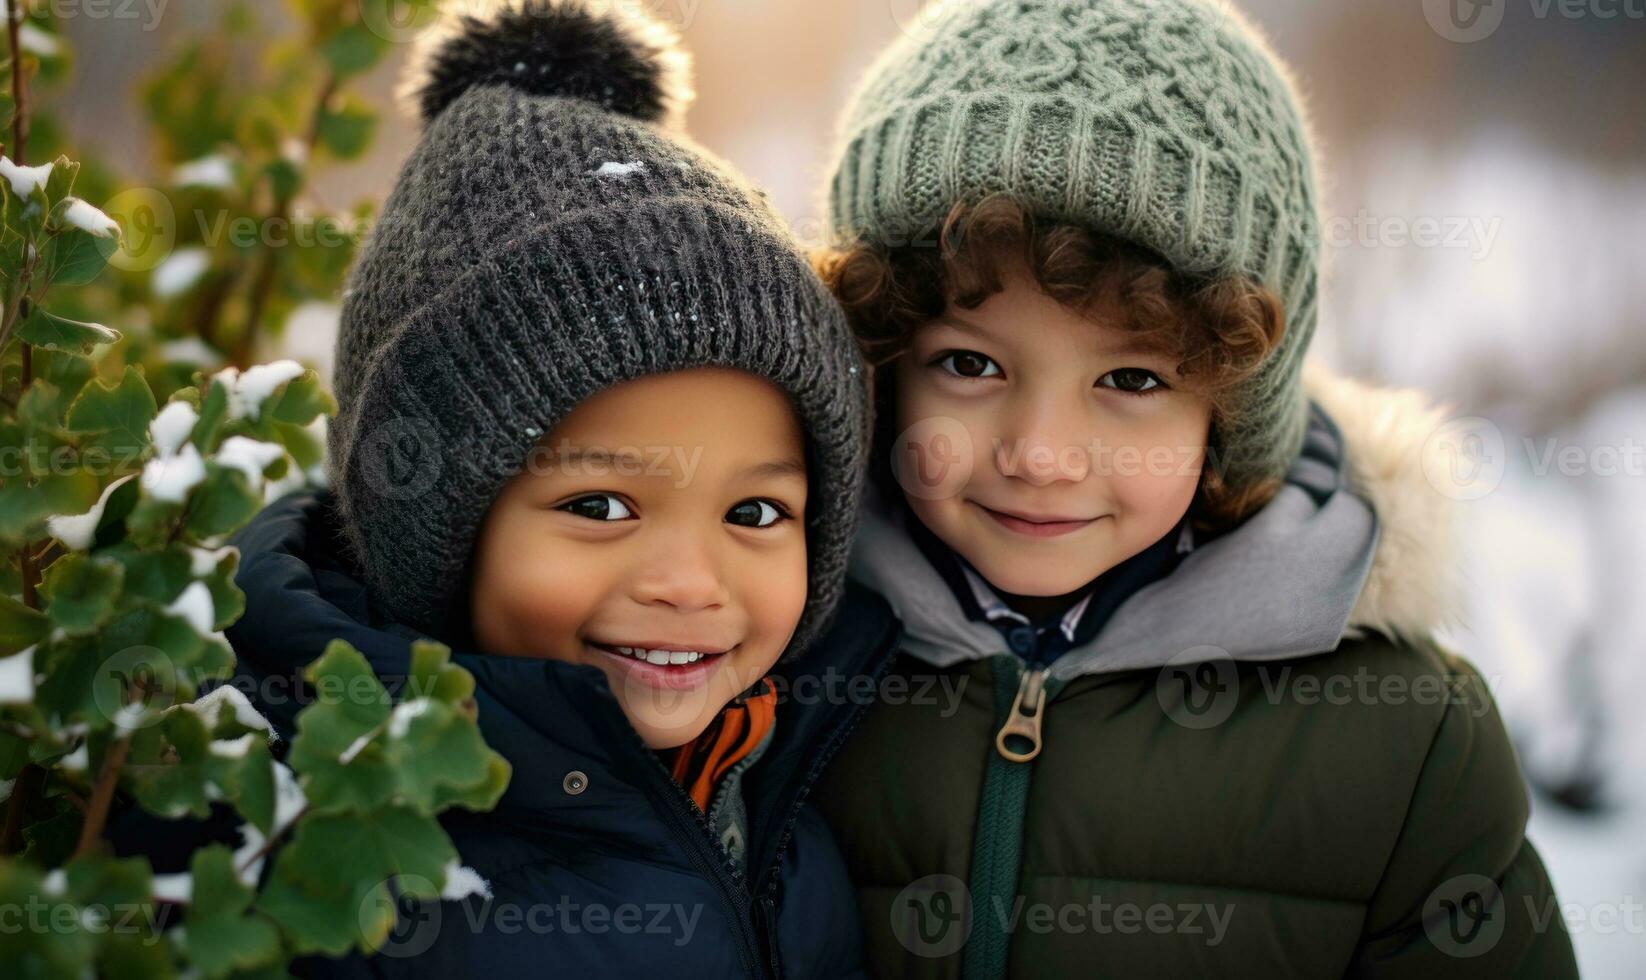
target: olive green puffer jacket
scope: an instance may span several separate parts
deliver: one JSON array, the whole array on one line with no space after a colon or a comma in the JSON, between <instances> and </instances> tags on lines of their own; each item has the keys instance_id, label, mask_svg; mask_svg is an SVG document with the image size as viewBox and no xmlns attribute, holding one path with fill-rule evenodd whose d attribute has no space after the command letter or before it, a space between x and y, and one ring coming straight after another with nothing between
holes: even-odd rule
<instances>
[{"instance_id":1,"label":"olive green puffer jacket","mask_svg":"<svg viewBox=\"0 0 1646 980\"><path fill-rule=\"evenodd\" d=\"M1524 833L1529 803L1515 756L1482 676L1429 637L1454 608L1444 543L1446 499L1425 480L1419 448L1437 420L1412 398L1313 375L1310 438L1280 497L1239 528L1194 550L1170 576L1128 598L1089 646L1069 652L1046 670L1028 669L991 627L971 621L898 524L899 511L871 497L853 574L886 598L905 629L882 690L902 692L873 708L817 789L861 895L873 972L886 977L1575 977L1573 953L1546 871Z\"/></svg>"}]
</instances>

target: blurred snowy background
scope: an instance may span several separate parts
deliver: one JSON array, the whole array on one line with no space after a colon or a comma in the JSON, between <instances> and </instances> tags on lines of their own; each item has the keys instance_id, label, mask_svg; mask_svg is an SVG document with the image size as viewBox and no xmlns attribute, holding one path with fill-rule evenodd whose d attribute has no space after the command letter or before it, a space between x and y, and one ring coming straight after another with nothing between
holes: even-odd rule
<instances>
[{"instance_id":1,"label":"blurred snowy background","mask_svg":"<svg viewBox=\"0 0 1646 980\"><path fill-rule=\"evenodd\" d=\"M1448 638L1491 678L1535 789L1532 833L1554 877L1586 977L1646 977L1646 258L1646 0L1242 0L1294 67L1305 89L1329 174L1330 270L1317 355L1346 371L1381 382L1424 389L1472 421L1492 491L1463 503L1470 584L1468 626ZM965 0L619 0L644 5L679 28L696 55L699 97L690 119L693 135L764 183L802 237L816 241L821 224L817 195L835 113L863 65L898 31L919 29L932 4ZM178 36L214 23L216 0L119 0L62 20L79 53L75 86L53 105L68 133L140 174L146 166L141 116L107 92L127 92ZM414 137L409 125L386 126L367 158L325 172L315 203L338 208L383 192ZM335 304L311 303L297 310L272 355L295 356L326 369L337 315ZM399 64L397 56L369 77L364 92L387 102Z\"/></svg>"}]
</instances>

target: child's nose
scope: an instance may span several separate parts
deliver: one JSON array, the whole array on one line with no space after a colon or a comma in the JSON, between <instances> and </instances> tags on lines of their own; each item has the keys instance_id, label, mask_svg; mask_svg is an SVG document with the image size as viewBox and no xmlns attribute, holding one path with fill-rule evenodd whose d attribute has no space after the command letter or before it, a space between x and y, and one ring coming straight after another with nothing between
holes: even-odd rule
<instances>
[{"instance_id":1,"label":"child's nose","mask_svg":"<svg viewBox=\"0 0 1646 980\"><path fill-rule=\"evenodd\" d=\"M1023 480L1037 486L1063 481L1080 483L1090 473L1091 461L1084 439L1084 427L1073 424L1078 415L1048 401L1026 404L1015 415L1014 423L995 447L995 464L1002 475Z\"/></svg>"},{"instance_id":2,"label":"child's nose","mask_svg":"<svg viewBox=\"0 0 1646 980\"><path fill-rule=\"evenodd\" d=\"M720 607L727 601L725 583L709 550L698 543L678 536L648 548L634 577L632 591L636 600L645 604L669 605L685 611Z\"/></svg>"}]
</instances>

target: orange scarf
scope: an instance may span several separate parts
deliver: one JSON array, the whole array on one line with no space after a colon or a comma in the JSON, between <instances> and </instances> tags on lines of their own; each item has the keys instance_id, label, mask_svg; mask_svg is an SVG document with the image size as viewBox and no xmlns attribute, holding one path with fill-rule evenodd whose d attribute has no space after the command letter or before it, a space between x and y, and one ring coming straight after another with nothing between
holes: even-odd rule
<instances>
[{"instance_id":1,"label":"orange scarf","mask_svg":"<svg viewBox=\"0 0 1646 980\"><path fill-rule=\"evenodd\" d=\"M673 750L672 775L706 814L714 789L723 775L736 763L751 753L775 724L776 692L769 683L762 682L762 694L732 701L699 736Z\"/></svg>"}]
</instances>

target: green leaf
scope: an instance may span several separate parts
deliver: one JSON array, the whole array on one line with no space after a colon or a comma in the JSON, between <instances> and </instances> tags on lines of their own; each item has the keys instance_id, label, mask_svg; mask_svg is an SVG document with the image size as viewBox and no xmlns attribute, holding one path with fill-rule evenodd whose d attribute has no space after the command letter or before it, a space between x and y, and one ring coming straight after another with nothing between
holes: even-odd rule
<instances>
[{"instance_id":1,"label":"green leaf","mask_svg":"<svg viewBox=\"0 0 1646 980\"><path fill-rule=\"evenodd\" d=\"M80 553L69 553L53 562L42 577L41 592L48 602L46 613L54 623L69 633L84 633L100 627L112 613L120 593L125 570L119 562Z\"/></svg>"},{"instance_id":2,"label":"green leaf","mask_svg":"<svg viewBox=\"0 0 1646 980\"><path fill-rule=\"evenodd\" d=\"M304 374L286 383L274 398L272 405L265 404L261 417L272 418L285 423L306 427L321 415L334 415L337 411L337 403L331 394L326 391L314 369L307 369Z\"/></svg>"},{"instance_id":3,"label":"green leaf","mask_svg":"<svg viewBox=\"0 0 1646 980\"><path fill-rule=\"evenodd\" d=\"M437 897L445 866L457 857L456 851L435 818L392 806L366 815L312 814L299 821L291 843L280 852L269 884L256 906L276 919L290 933L299 952L323 951L337 956L354 946L368 952L384 943L396 919L386 884L396 876L402 893L429 898Z\"/></svg>"},{"instance_id":4,"label":"green leaf","mask_svg":"<svg viewBox=\"0 0 1646 980\"><path fill-rule=\"evenodd\" d=\"M510 773L507 762L486 746L474 721L473 680L467 671L448 662L449 650L438 643L414 643L405 700L389 709L388 696L362 656L339 641L310 669L316 689L336 691L339 696L324 697L298 717L299 731L288 760L303 777L310 806L315 812L367 811L390 800L429 815L453 804L480 811L496 804Z\"/></svg>"},{"instance_id":5,"label":"green leaf","mask_svg":"<svg viewBox=\"0 0 1646 980\"><path fill-rule=\"evenodd\" d=\"M0 963L6 964L7 975L19 977L76 977L90 974L98 938L83 930L9 928L0 930ZM65 914L78 918L78 911L68 897L47 890L40 871L31 863L4 859L0 864L0 908L19 910L43 906L46 916Z\"/></svg>"},{"instance_id":6,"label":"green leaf","mask_svg":"<svg viewBox=\"0 0 1646 980\"><path fill-rule=\"evenodd\" d=\"M96 236L76 227L55 235L42 251L44 279L48 284L59 286L88 284L96 280L107 265L110 258L119 248L120 240L112 236Z\"/></svg>"},{"instance_id":7,"label":"green leaf","mask_svg":"<svg viewBox=\"0 0 1646 980\"><path fill-rule=\"evenodd\" d=\"M27 606L20 601L8 595L0 595L0 656L9 656L39 642L51 629L50 619L43 613Z\"/></svg>"},{"instance_id":8,"label":"green leaf","mask_svg":"<svg viewBox=\"0 0 1646 980\"><path fill-rule=\"evenodd\" d=\"M67 425L82 435L81 446L88 451L94 447L110 454L112 462L134 463L150 445L148 428L158 411L152 391L136 367L128 365L119 383L113 386L105 386L100 380L87 384L68 410Z\"/></svg>"},{"instance_id":9,"label":"green leaf","mask_svg":"<svg viewBox=\"0 0 1646 980\"><path fill-rule=\"evenodd\" d=\"M299 467L305 470L324 461L324 445L322 439L307 427L278 421L273 421L270 427L273 439L283 445Z\"/></svg>"},{"instance_id":10,"label":"green leaf","mask_svg":"<svg viewBox=\"0 0 1646 980\"><path fill-rule=\"evenodd\" d=\"M68 471L39 476L10 476L0 484L0 543L11 548L26 539L38 537L40 528L46 517L57 514L79 514L87 512L99 497L100 489L97 478L91 471L77 465L77 458L70 455Z\"/></svg>"},{"instance_id":11,"label":"green leaf","mask_svg":"<svg viewBox=\"0 0 1646 980\"><path fill-rule=\"evenodd\" d=\"M270 162L265 168L265 172L269 178L272 190L278 200L287 201L291 200L303 186L304 174L303 168L296 162L285 157L280 157Z\"/></svg>"},{"instance_id":12,"label":"green leaf","mask_svg":"<svg viewBox=\"0 0 1646 980\"><path fill-rule=\"evenodd\" d=\"M213 760L207 748L211 740L199 715L186 711L171 711L166 714L155 729L164 741L156 743L149 734L142 753L133 752L128 762L126 772L131 789L140 804L152 812L170 818L191 815L204 818L210 814L211 797L208 793Z\"/></svg>"},{"instance_id":13,"label":"green leaf","mask_svg":"<svg viewBox=\"0 0 1646 980\"><path fill-rule=\"evenodd\" d=\"M206 479L192 491L186 526L187 533L202 539L228 534L238 529L253 517L262 507L262 497L252 491L247 482L244 473L237 469L208 463Z\"/></svg>"},{"instance_id":14,"label":"green leaf","mask_svg":"<svg viewBox=\"0 0 1646 980\"><path fill-rule=\"evenodd\" d=\"M280 936L274 923L259 913L249 912L255 893L241 882L235 873L232 854L223 845L211 845L197 852L192 859L193 899L185 919L185 945L193 965L207 977L216 978L228 976L231 972L275 965L281 956Z\"/></svg>"},{"instance_id":15,"label":"green leaf","mask_svg":"<svg viewBox=\"0 0 1646 980\"><path fill-rule=\"evenodd\" d=\"M66 416L68 407L95 373L94 365L85 357L74 353L58 351L36 350L34 356L36 377L41 378L58 388L56 416L61 419Z\"/></svg>"},{"instance_id":16,"label":"green leaf","mask_svg":"<svg viewBox=\"0 0 1646 980\"><path fill-rule=\"evenodd\" d=\"M367 104L358 98L346 97L334 101L336 105L322 108L318 124L319 145L341 160L352 160L359 157L369 148L379 120L378 114Z\"/></svg>"},{"instance_id":17,"label":"green leaf","mask_svg":"<svg viewBox=\"0 0 1646 980\"><path fill-rule=\"evenodd\" d=\"M45 194L50 204L55 205L70 196L77 181L82 165L63 155L59 155L53 162L53 167L45 186Z\"/></svg>"},{"instance_id":18,"label":"green leaf","mask_svg":"<svg viewBox=\"0 0 1646 980\"><path fill-rule=\"evenodd\" d=\"M396 775L370 740L387 726L392 701L363 656L344 641L332 641L320 658L307 668L304 675L319 695L315 703L302 711L287 762L303 778L310 807L314 812L370 809L387 803L395 789Z\"/></svg>"},{"instance_id":19,"label":"green leaf","mask_svg":"<svg viewBox=\"0 0 1646 980\"><path fill-rule=\"evenodd\" d=\"M124 586L128 596L145 599L161 607L175 600L193 579L190 554L182 546L170 545L159 550L124 548L114 551L109 557L121 562L125 569Z\"/></svg>"},{"instance_id":20,"label":"green leaf","mask_svg":"<svg viewBox=\"0 0 1646 980\"><path fill-rule=\"evenodd\" d=\"M27 343L53 350L89 355L99 345L113 343L121 337L118 332L102 325L77 321L58 316L36 306L25 322L18 329L18 336Z\"/></svg>"},{"instance_id":21,"label":"green leaf","mask_svg":"<svg viewBox=\"0 0 1646 980\"><path fill-rule=\"evenodd\" d=\"M209 454L215 450L219 433L227 416L229 404L229 384L224 382L213 382L198 405L198 419L190 435L190 440L202 454Z\"/></svg>"},{"instance_id":22,"label":"green leaf","mask_svg":"<svg viewBox=\"0 0 1646 980\"><path fill-rule=\"evenodd\" d=\"M320 53L340 79L371 69L392 46L391 42L374 32L364 23L355 23L332 34L320 47Z\"/></svg>"}]
</instances>

